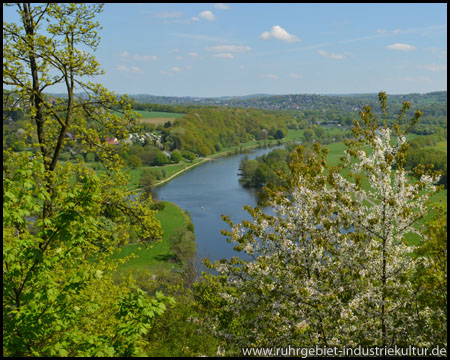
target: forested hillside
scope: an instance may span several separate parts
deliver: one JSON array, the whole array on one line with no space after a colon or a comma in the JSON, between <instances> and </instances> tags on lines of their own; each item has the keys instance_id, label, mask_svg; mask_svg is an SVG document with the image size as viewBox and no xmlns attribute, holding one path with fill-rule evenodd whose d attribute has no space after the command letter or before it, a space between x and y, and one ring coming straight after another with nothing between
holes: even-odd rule
<instances>
[{"instance_id":1,"label":"forested hillside","mask_svg":"<svg viewBox=\"0 0 450 360\"><path fill-rule=\"evenodd\" d=\"M282 139L287 133L287 123L294 121L293 117L287 113L263 111L252 109L231 109L215 107L205 107L194 110L192 110L180 119L176 120L173 125L167 129L166 141L170 144L170 149L183 149L191 151L202 156L206 156L227 147L235 146L253 139Z\"/></svg>"}]
</instances>

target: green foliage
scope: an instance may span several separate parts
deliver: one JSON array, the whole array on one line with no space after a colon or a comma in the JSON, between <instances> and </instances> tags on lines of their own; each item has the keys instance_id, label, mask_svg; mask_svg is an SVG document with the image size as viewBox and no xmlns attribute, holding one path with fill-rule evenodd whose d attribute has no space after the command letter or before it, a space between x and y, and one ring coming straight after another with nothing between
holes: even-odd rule
<instances>
[{"instance_id":1,"label":"green foliage","mask_svg":"<svg viewBox=\"0 0 450 360\"><path fill-rule=\"evenodd\" d=\"M130 155L128 159L128 165L133 169L141 167L143 165L142 162L141 158L140 158L136 155Z\"/></svg>"},{"instance_id":2,"label":"green foliage","mask_svg":"<svg viewBox=\"0 0 450 360\"><path fill-rule=\"evenodd\" d=\"M303 136L306 142L310 142L313 139L314 135L314 131L310 129L306 129L303 133Z\"/></svg>"},{"instance_id":3,"label":"green foliage","mask_svg":"<svg viewBox=\"0 0 450 360\"><path fill-rule=\"evenodd\" d=\"M138 298L130 292L131 280L120 285L113 284L110 274L118 265L108 257L123 240L124 230L134 223L143 229L142 224L154 218L150 210L143 213L136 223L130 214L108 213L106 209L109 196L100 179L88 170L68 164L57 168L52 184L57 190L52 195L44 185L49 175L42 162L28 152L17 153L5 152L4 156L3 177L4 181L3 224L3 294L4 354L8 356L116 356L137 355L141 353L141 337L150 326L153 317L161 313L170 299L160 296L153 299L138 291ZM52 200L52 216L42 217L44 200ZM125 206L126 200L119 198L117 204ZM69 180L74 177L81 179L74 184ZM160 224L154 224L156 231Z\"/></svg>"},{"instance_id":4,"label":"green foliage","mask_svg":"<svg viewBox=\"0 0 450 360\"><path fill-rule=\"evenodd\" d=\"M435 346L446 342L447 334L447 248L447 209L442 205L435 205L435 215L426 225L427 241L423 241L421 245L416 249L415 253L418 257L417 264L413 278L415 290L417 294L417 301L420 307L428 307L431 309L432 325L427 327L425 323L419 324L421 331L425 331L429 337L433 341Z\"/></svg>"},{"instance_id":5,"label":"green foliage","mask_svg":"<svg viewBox=\"0 0 450 360\"><path fill-rule=\"evenodd\" d=\"M157 153L155 157L152 165L161 166L166 164L169 163L169 159L166 154L165 154L161 151L157 151Z\"/></svg>"},{"instance_id":6,"label":"green foliage","mask_svg":"<svg viewBox=\"0 0 450 360\"><path fill-rule=\"evenodd\" d=\"M168 293L176 299L176 305L167 311L160 317L155 320L152 330L147 337L147 343L146 352L148 356L157 357L216 356L220 343L203 324L204 310L199 306L191 290L183 283L179 279L165 285Z\"/></svg>"},{"instance_id":7,"label":"green foliage","mask_svg":"<svg viewBox=\"0 0 450 360\"><path fill-rule=\"evenodd\" d=\"M88 51L98 49L99 39L97 32L99 25L94 19L96 14L102 11L102 4L71 4L65 3L31 4L11 4L17 7L20 23L4 23L4 66L3 81L10 89L4 93L4 107L10 111L16 103L25 114L23 138L34 152L13 153L11 148L4 152L3 175L4 202L3 290L4 355L10 356L126 356L142 354L142 336L154 317L162 312L169 299L159 295L152 299L138 290L129 292L134 280L129 279L121 284L114 284L110 275L117 266L109 257L114 249L128 242L131 234L138 234L136 241L145 245L160 239L162 235L151 201L127 190L128 179L124 175L124 164L119 155L123 145L110 144L110 138L126 139L137 125L136 114L132 112L126 96L119 99L100 85L84 82L84 78L102 74L99 64ZM59 163L61 153L70 151L77 152L80 162L84 160L82 154L94 153L105 168L100 178L83 164ZM43 93L58 83L65 84L66 98L51 98ZM74 96L75 84L86 93L85 97ZM111 108L123 113L119 117Z\"/></svg>"},{"instance_id":8,"label":"green foliage","mask_svg":"<svg viewBox=\"0 0 450 360\"><path fill-rule=\"evenodd\" d=\"M170 160L175 163L179 163L182 159L182 156L180 151L179 150L175 150L171 153L171 156Z\"/></svg>"},{"instance_id":9,"label":"green foliage","mask_svg":"<svg viewBox=\"0 0 450 360\"><path fill-rule=\"evenodd\" d=\"M447 187L447 153L438 149L429 149L428 147L438 144L441 140L446 140L446 134L442 130L440 133L436 133L432 135L422 136L417 137L410 142L410 148L407 155L405 165L406 169L412 170L418 166L423 165L426 167L435 169L441 173L441 178L438 184L443 184L446 189Z\"/></svg>"},{"instance_id":10,"label":"green foliage","mask_svg":"<svg viewBox=\"0 0 450 360\"><path fill-rule=\"evenodd\" d=\"M195 160L196 157L195 154L190 151L186 150L183 150L181 153L184 158L189 161L191 161Z\"/></svg>"},{"instance_id":11,"label":"green foliage","mask_svg":"<svg viewBox=\"0 0 450 360\"><path fill-rule=\"evenodd\" d=\"M160 211L164 210L165 206L165 203L160 201L156 202L152 205L152 210L155 210Z\"/></svg>"},{"instance_id":12,"label":"green foliage","mask_svg":"<svg viewBox=\"0 0 450 360\"><path fill-rule=\"evenodd\" d=\"M207 156L217 151L221 148L233 147L246 142L255 138L260 139L263 129L267 135L267 129L270 129L271 136L274 137L277 133L277 139L283 138L287 133L287 121L292 119L291 116L283 112L272 112L256 110L231 109L215 107L204 107L189 111L184 117L178 120L170 128L166 129L177 148L183 150L187 150L201 156Z\"/></svg>"},{"instance_id":13,"label":"green foliage","mask_svg":"<svg viewBox=\"0 0 450 360\"><path fill-rule=\"evenodd\" d=\"M171 251L175 254L176 260L184 264L195 256L196 250L195 236L193 232L184 227L176 230L172 235L170 240L171 246Z\"/></svg>"},{"instance_id":14,"label":"green foliage","mask_svg":"<svg viewBox=\"0 0 450 360\"><path fill-rule=\"evenodd\" d=\"M86 154L85 158L87 162L93 162L95 159L95 154L91 152L90 152Z\"/></svg>"},{"instance_id":15,"label":"green foliage","mask_svg":"<svg viewBox=\"0 0 450 360\"><path fill-rule=\"evenodd\" d=\"M287 148L292 148L292 146L286 148L286 150L282 149L275 149L265 155L258 157L254 160L250 160L246 157L242 158L239 169L241 178L239 179L245 187L250 187L260 189L268 183L276 185L281 185L283 182L282 178L277 174L280 172L286 174L288 173L288 168L289 152Z\"/></svg>"},{"instance_id":16,"label":"green foliage","mask_svg":"<svg viewBox=\"0 0 450 360\"><path fill-rule=\"evenodd\" d=\"M323 127L319 126L315 126L313 129L314 132L316 137L319 138L321 138L323 135L325 131Z\"/></svg>"},{"instance_id":17,"label":"green foliage","mask_svg":"<svg viewBox=\"0 0 450 360\"><path fill-rule=\"evenodd\" d=\"M143 191L146 196L150 196L152 191L152 189L156 179L156 171L153 169L145 169L141 174L140 180L139 181L139 185L140 187Z\"/></svg>"}]
</instances>

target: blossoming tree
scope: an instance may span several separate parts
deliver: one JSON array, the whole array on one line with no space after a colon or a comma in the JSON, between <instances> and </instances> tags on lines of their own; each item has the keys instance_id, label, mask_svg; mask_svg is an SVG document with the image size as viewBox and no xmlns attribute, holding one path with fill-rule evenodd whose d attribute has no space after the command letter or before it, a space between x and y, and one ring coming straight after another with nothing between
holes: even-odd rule
<instances>
[{"instance_id":1,"label":"blossoming tree","mask_svg":"<svg viewBox=\"0 0 450 360\"><path fill-rule=\"evenodd\" d=\"M210 321L215 332L228 346L229 353L248 346L356 346L429 345L431 340L426 337L426 331L418 331L418 324L426 324L431 310L425 306L417 307L417 293L411 281L415 263L414 249L404 237L409 233L417 233L424 242L426 238L419 224L427 212L426 201L438 188L433 185L439 175L430 171L424 172L418 181L411 182L403 167L407 147L402 119L410 104L405 101L397 123L390 129L386 124L386 94L380 92L379 97L385 120L384 126L380 126L367 105L361 113L362 125L355 120L354 139L346 143L347 149L338 166L329 168L326 163L327 149L322 149L318 143L314 144L315 156L306 158L301 145L291 154L290 175L286 177L286 185L280 188L268 187L269 203L273 208L274 215L265 214L258 208L245 207L254 220L233 224L228 217L223 217L232 229L224 232L235 245L235 250L245 252L248 261L237 257L207 265L219 273L205 277L206 283L220 294L204 304L214 309ZM412 120L413 124L417 122L422 112L417 111Z\"/></svg>"}]
</instances>

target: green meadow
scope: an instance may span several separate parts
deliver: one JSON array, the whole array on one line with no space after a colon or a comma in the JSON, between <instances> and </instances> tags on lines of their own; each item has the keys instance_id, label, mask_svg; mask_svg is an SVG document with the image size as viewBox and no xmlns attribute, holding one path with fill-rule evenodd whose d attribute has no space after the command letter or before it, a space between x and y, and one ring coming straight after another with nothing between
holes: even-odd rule
<instances>
[{"instance_id":1,"label":"green meadow","mask_svg":"<svg viewBox=\"0 0 450 360\"><path fill-rule=\"evenodd\" d=\"M163 230L163 236L162 241L151 246L146 247L140 244L132 244L124 246L112 256L116 259L121 259L131 255L134 257L119 266L119 272L123 274L131 271L148 270L152 273L162 270L171 270L172 268L180 268L176 262L172 262L173 254L170 250L171 244L170 240L172 235L177 229L182 228L187 225L188 219L183 210L174 204L169 202L163 201L165 205L164 209L157 212L156 217L160 222Z\"/></svg>"}]
</instances>

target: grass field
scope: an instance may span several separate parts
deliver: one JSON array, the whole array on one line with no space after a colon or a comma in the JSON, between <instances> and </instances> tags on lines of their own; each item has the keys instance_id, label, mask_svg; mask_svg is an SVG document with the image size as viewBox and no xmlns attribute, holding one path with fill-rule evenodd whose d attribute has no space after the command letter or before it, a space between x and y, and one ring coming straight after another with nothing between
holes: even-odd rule
<instances>
[{"instance_id":1,"label":"grass field","mask_svg":"<svg viewBox=\"0 0 450 360\"><path fill-rule=\"evenodd\" d=\"M145 123L158 124L165 123L168 121L173 121L185 115L183 114L176 113L158 112L153 112L138 110L140 111L136 111L142 115L141 122Z\"/></svg>"},{"instance_id":2,"label":"grass field","mask_svg":"<svg viewBox=\"0 0 450 360\"><path fill-rule=\"evenodd\" d=\"M186 114L175 113L150 111L138 110L134 110L142 116L141 121L141 122L145 123L158 124L164 123L168 121L173 121L184 116ZM117 112L115 112L115 114L119 115L123 115L121 113Z\"/></svg>"},{"instance_id":3,"label":"grass field","mask_svg":"<svg viewBox=\"0 0 450 360\"><path fill-rule=\"evenodd\" d=\"M153 273L157 270L165 269L169 271L172 267L179 268L178 264L170 261L173 255L170 249L171 246L170 239L173 233L178 229L183 227L187 222L187 216L182 209L172 203L164 201L165 208L155 215L160 222L163 230L163 238L161 242L153 245L151 248L145 248L141 245L137 244L133 244L122 247L120 251L113 255L113 258L120 259L135 253L136 257L120 265L118 269L120 273L125 273L129 271L144 270L148 270Z\"/></svg>"}]
</instances>

